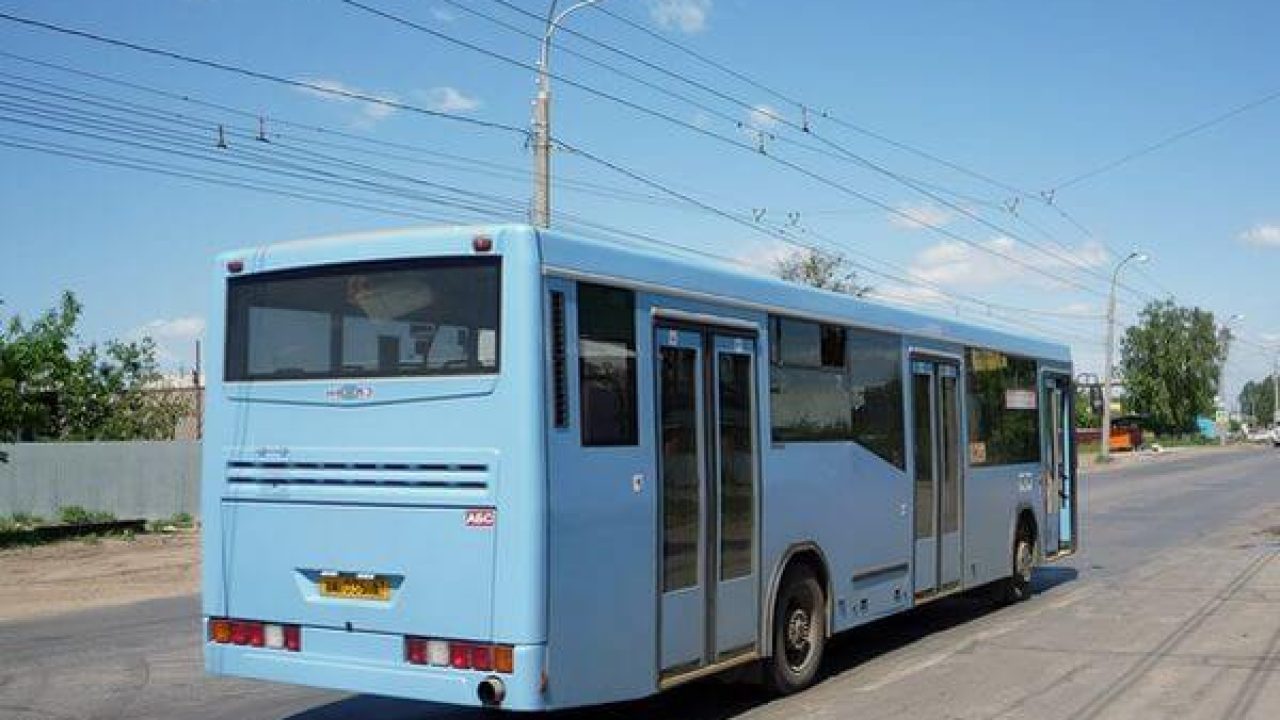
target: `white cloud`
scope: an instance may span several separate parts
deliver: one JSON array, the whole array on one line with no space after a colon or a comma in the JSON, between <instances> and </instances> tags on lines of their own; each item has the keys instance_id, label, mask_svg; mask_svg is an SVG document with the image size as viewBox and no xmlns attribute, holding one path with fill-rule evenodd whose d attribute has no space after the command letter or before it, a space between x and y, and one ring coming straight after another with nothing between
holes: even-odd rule
<instances>
[{"instance_id":1,"label":"white cloud","mask_svg":"<svg viewBox=\"0 0 1280 720\"><path fill-rule=\"evenodd\" d=\"M733 259L737 262L744 264L765 274L776 275L779 262L797 252L796 247L780 240L766 243L753 243L746 249L736 254Z\"/></svg>"},{"instance_id":2,"label":"white cloud","mask_svg":"<svg viewBox=\"0 0 1280 720\"><path fill-rule=\"evenodd\" d=\"M766 104L758 104L746 112L745 125L750 128L763 131L769 131L775 128L783 117L781 113L773 107Z\"/></svg>"},{"instance_id":3,"label":"white cloud","mask_svg":"<svg viewBox=\"0 0 1280 720\"><path fill-rule=\"evenodd\" d=\"M901 205L897 207L898 212L888 214L890 223L897 227L912 230L943 227L947 225L955 218L955 214L947 209L926 203L917 205Z\"/></svg>"},{"instance_id":4,"label":"white cloud","mask_svg":"<svg viewBox=\"0 0 1280 720\"><path fill-rule=\"evenodd\" d=\"M1243 242L1261 246L1280 247L1280 224L1259 224L1241 234L1240 238Z\"/></svg>"},{"instance_id":5,"label":"white cloud","mask_svg":"<svg viewBox=\"0 0 1280 720\"><path fill-rule=\"evenodd\" d=\"M461 113L473 111L481 107L481 101L477 97L467 95L463 92L451 86L438 86L424 92L417 93L429 109L439 112L452 113Z\"/></svg>"},{"instance_id":6,"label":"white cloud","mask_svg":"<svg viewBox=\"0 0 1280 720\"><path fill-rule=\"evenodd\" d=\"M456 14L444 7L440 6L434 6L430 9L430 13L434 19L441 22L448 23L455 21L457 18Z\"/></svg>"},{"instance_id":7,"label":"white cloud","mask_svg":"<svg viewBox=\"0 0 1280 720\"><path fill-rule=\"evenodd\" d=\"M712 7L712 0L650 0L649 4L650 16L654 22L665 29L674 29L686 34L694 34L704 30Z\"/></svg>"},{"instance_id":8,"label":"white cloud","mask_svg":"<svg viewBox=\"0 0 1280 720\"><path fill-rule=\"evenodd\" d=\"M1095 241L1076 248L1069 254L1062 252L1050 254L1029 246L1016 244L1010 237L1000 236L979 244L982 249L956 241L942 241L923 250L912 260L909 270L910 276L922 281L957 288L984 287L1021 280L1032 281L1042 288L1046 282L1043 273L1059 273L1065 277L1082 269L1102 266L1109 260L1105 250Z\"/></svg>"},{"instance_id":9,"label":"white cloud","mask_svg":"<svg viewBox=\"0 0 1280 720\"><path fill-rule=\"evenodd\" d=\"M155 342L157 350L157 360L162 367L175 367L194 364L194 342L205 335L206 323L203 317L193 315L155 319L133 330L129 335L134 338L149 337Z\"/></svg>"},{"instance_id":10,"label":"white cloud","mask_svg":"<svg viewBox=\"0 0 1280 720\"><path fill-rule=\"evenodd\" d=\"M874 285L868 294L868 298L904 305L921 307L934 306L953 302L936 289L920 285L887 284L883 285Z\"/></svg>"},{"instance_id":11,"label":"white cloud","mask_svg":"<svg viewBox=\"0 0 1280 720\"><path fill-rule=\"evenodd\" d=\"M1089 303L1083 302L1071 302L1062 307L1060 312L1071 315L1079 315L1083 317L1088 317L1096 315L1100 312L1100 309Z\"/></svg>"},{"instance_id":12,"label":"white cloud","mask_svg":"<svg viewBox=\"0 0 1280 720\"><path fill-rule=\"evenodd\" d=\"M360 114L354 121L356 125L369 126L388 117L397 109L382 102L364 101L344 94L353 94L365 96L386 102L397 102L398 98L394 94L373 92L349 85L338 80L325 78L306 79L306 81L315 88L298 88L303 93L323 100L345 104L357 104L360 108Z\"/></svg>"}]
</instances>

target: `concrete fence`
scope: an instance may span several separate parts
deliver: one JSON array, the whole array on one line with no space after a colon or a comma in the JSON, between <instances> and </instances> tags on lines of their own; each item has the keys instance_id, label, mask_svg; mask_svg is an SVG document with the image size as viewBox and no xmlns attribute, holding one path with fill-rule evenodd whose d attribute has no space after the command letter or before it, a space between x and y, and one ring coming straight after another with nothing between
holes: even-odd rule
<instances>
[{"instance_id":1,"label":"concrete fence","mask_svg":"<svg viewBox=\"0 0 1280 720\"><path fill-rule=\"evenodd\" d=\"M162 519L184 511L196 517L199 503L200 443L196 441L166 441L158 442L75 442L0 444L0 516L24 511L50 519L56 518L61 507L80 506L88 510L108 511L120 518Z\"/></svg>"}]
</instances>

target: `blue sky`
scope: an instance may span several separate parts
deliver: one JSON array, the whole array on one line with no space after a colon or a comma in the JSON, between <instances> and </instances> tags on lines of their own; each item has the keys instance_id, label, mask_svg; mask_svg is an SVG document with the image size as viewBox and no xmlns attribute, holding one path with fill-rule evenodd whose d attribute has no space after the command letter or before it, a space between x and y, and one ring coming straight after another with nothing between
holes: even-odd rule
<instances>
[{"instance_id":1,"label":"blue sky","mask_svg":"<svg viewBox=\"0 0 1280 720\"><path fill-rule=\"evenodd\" d=\"M1270 102L1053 195L1075 224L1035 196L1061 182L1280 89L1280 56L1273 45L1280 7L1274 2L841 2L765 3L740 0L605 0L606 7L811 107L813 136L803 136L776 119L800 123L799 106L709 67L602 13L583 9L567 26L720 92L739 105L636 65L564 33L559 48L580 52L697 99L702 109L636 84L562 51L553 56L553 71L673 118L677 124L639 113L562 82L555 84L554 135L765 229L757 231L671 200L579 156L557 153L556 179L593 186L556 186L557 218L584 218L763 267L792 248L769 233L846 247L855 259L888 274L861 273L879 297L985 323L1010 324L1070 341L1081 370L1100 371L1106 277L1119 254L1140 247L1152 261L1126 274L1120 317L1129 322L1144 301L1168 294L1226 317L1243 314L1227 377L1232 396L1243 379L1263 375L1280 340L1280 101ZM298 200L0 146L0 293L6 313L34 314L71 288L84 300L86 340L150 333L158 338L169 366L187 365L206 319L212 255L225 248L423 221L386 212L390 204L424 218L476 221L481 215L403 197L309 185L382 207L377 211ZM84 92L185 118L187 139L207 154L225 123L232 157L299 149L512 200L503 217L520 218L529 194L529 155L519 135L243 78L0 21L0 51L262 114L276 144L265 150L235 128L256 123L246 118L0 55L0 140L19 138L227 173L240 170L34 126L83 106ZM78 2L0 2L3 11L288 77L518 127L526 127L534 88L532 73L328 0L309 2L222 0ZM425 26L526 63L536 60L537 44L444 2L367 0ZM817 116L819 110L1027 192L1012 215L1005 207L1013 192L919 157ZM286 126L284 120L417 148L356 155L318 143L362 146L359 140ZM139 114L94 133L164 144L167 138ZM467 0L466 6L537 33L535 22L490 0ZM928 185L934 197L848 160L851 154ZM844 189L805 177L773 159L797 164ZM547 3L512 0L515 5L543 14Z\"/></svg>"}]
</instances>

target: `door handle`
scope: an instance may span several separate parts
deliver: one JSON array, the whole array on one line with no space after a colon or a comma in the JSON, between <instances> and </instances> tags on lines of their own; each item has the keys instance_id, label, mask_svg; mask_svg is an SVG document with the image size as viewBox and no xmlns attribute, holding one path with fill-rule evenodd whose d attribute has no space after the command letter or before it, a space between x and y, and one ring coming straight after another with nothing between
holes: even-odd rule
<instances>
[{"instance_id":1,"label":"door handle","mask_svg":"<svg viewBox=\"0 0 1280 720\"><path fill-rule=\"evenodd\" d=\"M644 475L639 473L632 475L631 481L631 485L633 493L639 493L642 491L644 482Z\"/></svg>"}]
</instances>

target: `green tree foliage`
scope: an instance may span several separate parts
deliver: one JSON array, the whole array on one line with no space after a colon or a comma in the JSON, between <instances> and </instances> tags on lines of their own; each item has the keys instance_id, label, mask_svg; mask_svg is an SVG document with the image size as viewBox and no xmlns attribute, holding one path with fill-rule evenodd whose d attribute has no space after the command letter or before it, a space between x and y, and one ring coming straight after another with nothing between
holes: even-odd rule
<instances>
[{"instance_id":1,"label":"green tree foliage","mask_svg":"<svg viewBox=\"0 0 1280 720\"><path fill-rule=\"evenodd\" d=\"M1271 376L1260 380L1247 382L1242 389L1238 398L1240 408L1246 416L1253 419L1254 424L1270 425L1275 409L1275 385Z\"/></svg>"},{"instance_id":2,"label":"green tree foliage","mask_svg":"<svg viewBox=\"0 0 1280 720\"><path fill-rule=\"evenodd\" d=\"M1101 424L1100 417L1094 411L1094 401L1092 389L1077 387L1074 407L1075 427L1080 428L1099 428Z\"/></svg>"},{"instance_id":3,"label":"green tree foliage","mask_svg":"<svg viewBox=\"0 0 1280 720\"><path fill-rule=\"evenodd\" d=\"M1181 433L1194 431L1196 417L1213 413L1229 336L1218 331L1212 313L1196 308L1179 307L1169 300L1151 302L1142 310L1138 323L1127 329L1121 342L1121 365L1125 380L1125 403L1133 412L1147 416L1153 429L1160 433Z\"/></svg>"},{"instance_id":4,"label":"green tree foliage","mask_svg":"<svg viewBox=\"0 0 1280 720\"><path fill-rule=\"evenodd\" d=\"M79 344L75 328L83 308L72 293L65 292L58 307L47 311L28 324L16 315L0 322L0 440L90 440L171 439L184 408L178 399L153 389L161 377L156 366L154 342L149 338L129 342L111 341L102 346Z\"/></svg>"},{"instance_id":5,"label":"green tree foliage","mask_svg":"<svg viewBox=\"0 0 1280 720\"><path fill-rule=\"evenodd\" d=\"M873 288L858 284L856 272L851 269L849 261L840 253L823 251L815 249L798 250L778 260L775 267L777 273L782 279L836 292L862 297L868 294Z\"/></svg>"}]
</instances>

